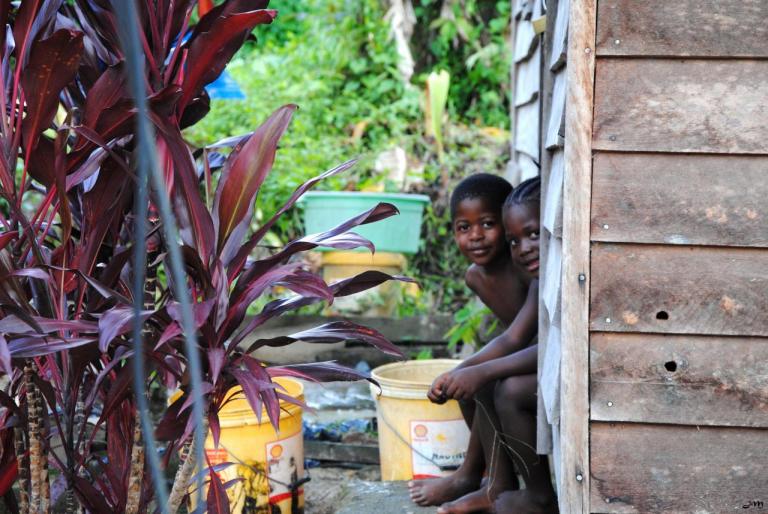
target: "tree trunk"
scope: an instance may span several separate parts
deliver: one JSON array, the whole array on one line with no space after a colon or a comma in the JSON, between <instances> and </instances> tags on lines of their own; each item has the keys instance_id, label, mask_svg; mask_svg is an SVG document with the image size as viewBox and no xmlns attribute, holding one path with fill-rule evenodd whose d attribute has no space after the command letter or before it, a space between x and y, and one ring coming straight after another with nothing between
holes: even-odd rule
<instances>
[{"instance_id":1,"label":"tree trunk","mask_svg":"<svg viewBox=\"0 0 768 514\"><path fill-rule=\"evenodd\" d=\"M197 451L194 442L194 433L189 441L184 444L180 452L180 463L176 474L174 480L168 503L168 514L176 514L181 505L182 501L188 490L189 484L195 470L196 464L196 455ZM203 417L203 433L207 435L208 429L208 417L206 411Z\"/></svg>"},{"instance_id":2,"label":"tree trunk","mask_svg":"<svg viewBox=\"0 0 768 514\"><path fill-rule=\"evenodd\" d=\"M137 419L134 426L133 445L131 456L131 466L129 476L128 492L127 496L125 514L138 514L140 506L142 488L144 472L145 456L145 449L142 434L141 422Z\"/></svg>"},{"instance_id":3,"label":"tree trunk","mask_svg":"<svg viewBox=\"0 0 768 514\"><path fill-rule=\"evenodd\" d=\"M28 447L25 441L25 432L20 424L15 429L15 442L14 440L18 469L19 493L19 513L26 514L29 510L29 479L30 473L29 468L30 464L27 452Z\"/></svg>"},{"instance_id":4,"label":"tree trunk","mask_svg":"<svg viewBox=\"0 0 768 514\"><path fill-rule=\"evenodd\" d=\"M28 414L29 462L30 490L29 509L29 514L47 514L50 509L50 490L48 478L48 472L47 453L45 449L44 401L32 378L34 370L33 365L29 364L24 368L24 378L27 398Z\"/></svg>"}]
</instances>

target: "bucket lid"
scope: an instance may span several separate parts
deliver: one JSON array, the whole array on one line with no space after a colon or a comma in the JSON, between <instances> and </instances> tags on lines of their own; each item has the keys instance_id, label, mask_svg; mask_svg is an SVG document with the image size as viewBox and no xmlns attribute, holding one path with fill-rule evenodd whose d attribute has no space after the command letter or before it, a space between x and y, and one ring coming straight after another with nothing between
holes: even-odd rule
<instances>
[{"instance_id":1,"label":"bucket lid","mask_svg":"<svg viewBox=\"0 0 768 514\"><path fill-rule=\"evenodd\" d=\"M371 373L372 377L379 383L381 389L372 383L370 388L374 397L382 396L394 398L423 400L427 398L427 393L433 381L441 374L455 368L462 361L451 359L431 359L427 360L418 360L388 364L375 368Z\"/></svg>"},{"instance_id":2,"label":"bucket lid","mask_svg":"<svg viewBox=\"0 0 768 514\"><path fill-rule=\"evenodd\" d=\"M241 419L246 418L254 420L254 424L257 418L245 396L240 386L235 386L227 394L224 405L220 410L218 415L221 420L230 419ZM285 377L277 377L272 380L284 388L279 390L291 397L303 402L304 399L303 394L304 387L302 383L296 380ZM280 417L285 418L293 415L302 408L297 405L280 399ZM261 413L261 422L266 423L270 423L264 406Z\"/></svg>"}]
</instances>

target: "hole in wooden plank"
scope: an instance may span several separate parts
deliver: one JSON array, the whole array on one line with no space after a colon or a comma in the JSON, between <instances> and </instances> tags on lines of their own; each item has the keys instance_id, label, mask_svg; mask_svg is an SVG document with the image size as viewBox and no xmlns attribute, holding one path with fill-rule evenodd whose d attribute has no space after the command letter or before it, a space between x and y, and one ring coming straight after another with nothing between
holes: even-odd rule
<instances>
[{"instance_id":1,"label":"hole in wooden plank","mask_svg":"<svg viewBox=\"0 0 768 514\"><path fill-rule=\"evenodd\" d=\"M674 361L669 361L664 364L665 369L670 372L675 372L677 369L677 363Z\"/></svg>"},{"instance_id":2,"label":"hole in wooden plank","mask_svg":"<svg viewBox=\"0 0 768 514\"><path fill-rule=\"evenodd\" d=\"M662 310L662 311L657 312L656 317L656 319L661 320L667 320L669 319L669 315L668 312Z\"/></svg>"}]
</instances>

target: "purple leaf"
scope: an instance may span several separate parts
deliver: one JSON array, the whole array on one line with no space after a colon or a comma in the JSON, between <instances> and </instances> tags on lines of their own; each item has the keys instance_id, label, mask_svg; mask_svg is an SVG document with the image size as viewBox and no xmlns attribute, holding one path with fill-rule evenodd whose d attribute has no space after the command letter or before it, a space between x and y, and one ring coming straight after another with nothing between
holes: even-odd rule
<instances>
[{"instance_id":1,"label":"purple leaf","mask_svg":"<svg viewBox=\"0 0 768 514\"><path fill-rule=\"evenodd\" d=\"M0 334L14 333L17 334L28 334L34 331L39 334L46 333L51 333L59 331L80 332L92 333L99 331L97 326L94 322L79 320L58 320L39 317L31 317L32 324L29 319L26 320L14 315L9 315L0 320Z\"/></svg>"},{"instance_id":2,"label":"purple leaf","mask_svg":"<svg viewBox=\"0 0 768 514\"><path fill-rule=\"evenodd\" d=\"M0 369L5 372L8 377L11 378L13 373L11 362L11 354L6 340L1 333L0 335Z\"/></svg>"},{"instance_id":3,"label":"purple leaf","mask_svg":"<svg viewBox=\"0 0 768 514\"><path fill-rule=\"evenodd\" d=\"M303 379L318 382L367 380L372 383L376 384L369 374L357 371L353 369L342 366L334 362L322 362L316 363L277 366L266 368L271 377L290 377Z\"/></svg>"},{"instance_id":4,"label":"purple leaf","mask_svg":"<svg viewBox=\"0 0 768 514\"><path fill-rule=\"evenodd\" d=\"M236 14L220 16L207 16L204 24L202 19L189 45L189 52L186 61L186 67L182 86L184 93L179 103L179 107L183 111L189 103L205 85L216 79L222 72L226 64L243 43L250 30L258 24L271 23L276 16L276 11L266 10L257 10Z\"/></svg>"},{"instance_id":5,"label":"purple leaf","mask_svg":"<svg viewBox=\"0 0 768 514\"><path fill-rule=\"evenodd\" d=\"M214 385L216 384L220 375L225 359L225 353L223 348L212 348L207 350L207 355L209 363L211 380Z\"/></svg>"},{"instance_id":6,"label":"purple leaf","mask_svg":"<svg viewBox=\"0 0 768 514\"><path fill-rule=\"evenodd\" d=\"M25 268L27 269L22 269L12 272L11 276L25 277L34 278L50 282L51 279L49 274L43 270L39 268Z\"/></svg>"},{"instance_id":7,"label":"purple leaf","mask_svg":"<svg viewBox=\"0 0 768 514\"><path fill-rule=\"evenodd\" d=\"M221 429L218 414L213 410L211 410L208 415L209 427L210 433L211 433L214 445L214 448L218 449L220 440Z\"/></svg>"},{"instance_id":8,"label":"purple leaf","mask_svg":"<svg viewBox=\"0 0 768 514\"><path fill-rule=\"evenodd\" d=\"M311 329L285 336L281 336L274 338L257 340L245 353L250 353L263 346L284 346L297 341L302 341L310 343L325 343L350 340L364 342L373 346L385 353L399 357L404 357L403 352L376 330L346 321L339 321L330 323Z\"/></svg>"},{"instance_id":9,"label":"purple leaf","mask_svg":"<svg viewBox=\"0 0 768 514\"><path fill-rule=\"evenodd\" d=\"M272 301L257 315L252 318L249 323L234 336L228 347L228 351L232 351L239 344L254 330L269 320L286 312L318 302L318 298L299 296L290 298ZM413 282L409 277L392 276L382 272L371 270L329 285L335 297L345 296L369 289L390 280L395 280L407 282Z\"/></svg>"},{"instance_id":10,"label":"purple leaf","mask_svg":"<svg viewBox=\"0 0 768 514\"><path fill-rule=\"evenodd\" d=\"M18 231L8 231L0 234L0 250L4 249L8 244L18 237Z\"/></svg>"},{"instance_id":11,"label":"purple leaf","mask_svg":"<svg viewBox=\"0 0 768 514\"><path fill-rule=\"evenodd\" d=\"M285 212L293 206L300 197L317 183L322 180L342 172L352 167L357 161L357 159L352 159L309 180L297 188L287 202L265 223L248 240L239 250L232 262L230 270L230 276L234 276L242 267L245 263L248 256L265 235ZM228 267L229 263L225 262Z\"/></svg>"},{"instance_id":12,"label":"purple leaf","mask_svg":"<svg viewBox=\"0 0 768 514\"><path fill-rule=\"evenodd\" d=\"M130 331L132 322L134 318L134 311L132 307L122 306L118 306L107 311L99 318L99 350L103 353L105 353L110 342L115 338ZM142 322L146 321L155 311L141 311L140 315Z\"/></svg>"},{"instance_id":13,"label":"purple leaf","mask_svg":"<svg viewBox=\"0 0 768 514\"><path fill-rule=\"evenodd\" d=\"M228 253L236 250L243 241L233 238L231 243L227 245L230 237L244 221L246 226L251 222L248 215L252 214L254 200L274 162L278 143L298 106L290 104L277 109L255 132L250 138L240 144L241 148L233 150L222 171L215 197L213 207L218 233L217 247L223 262L229 262Z\"/></svg>"},{"instance_id":14,"label":"purple leaf","mask_svg":"<svg viewBox=\"0 0 768 514\"><path fill-rule=\"evenodd\" d=\"M81 346L96 342L94 338L47 339L43 337L38 337L31 336L14 339L8 342L8 348L13 358L26 358L37 357L53 353L64 350L69 350Z\"/></svg>"},{"instance_id":15,"label":"purple leaf","mask_svg":"<svg viewBox=\"0 0 768 514\"><path fill-rule=\"evenodd\" d=\"M47 39L35 41L31 47L30 57L21 79L27 105L27 113L24 119L23 128L26 150L29 154L36 144L39 136L51 124L59 102L59 93L74 77L84 50L82 33L64 29L56 32Z\"/></svg>"},{"instance_id":16,"label":"purple leaf","mask_svg":"<svg viewBox=\"0 0 768 514\"><path fill-rule=\"evenodd\" d=\"M354 227L387 218L399 212L394 205L380 202L377 206L325 232L306 236L290 243L279 252L272 256L255 262L243 272L237 282L233 291L234 301L238 300L247 284L273 267L299 252L313 249L319 246L340 247L347 249L354 248L353 241L360 243L356 246L366 246L373 250L373 246L370 242L359 236L351 236L334 240L338 236L344 234Z\"/></svg>"},{"instance_id":17,"label":"purple leaf","mask_svg":"<svg viewBox=\"0 0 768 514\"><path fill-rule=\"evenodd\" d=\"M218 474L211 470L209 472L210 482L207 497L207 511L212 514L230 514L229 500L224 487Z\"/></svg>"}]
</instances>

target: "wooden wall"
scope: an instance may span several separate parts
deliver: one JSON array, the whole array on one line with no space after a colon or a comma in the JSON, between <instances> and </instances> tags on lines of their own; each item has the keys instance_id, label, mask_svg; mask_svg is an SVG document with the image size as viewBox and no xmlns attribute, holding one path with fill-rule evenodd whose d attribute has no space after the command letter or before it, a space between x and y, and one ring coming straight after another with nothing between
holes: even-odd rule
<instances>
[{"instance_id":1,"label":"wooden wall","mask_svg":"<svg viewBox=\"0 0 768 514\"><path fill-rule=\"evenodd\" d=\"M764 0L601 0L597 1L590 216L589 345L589 422L590 510L594 512L737 512L757 501L768 502L768 324L768 52L768 3Z\"/></svg>"},{"instance_id":2,"label":"wooden wall","mask_svg":"<svg viewBox=\"0 0 768 514\"><path fill-rule=\"evenodd\" d=\"M512 79L514 100L511 115L513 122L512 152L516 173L511 177L514 184L540 173L542 180L542 212L539 337L539 364L538 453L551 455L556 485L560 487L561 454L560 432L560 315L562 240L562 194L564 171L564 134L566 79L566 56L569 0L513 0L513 58Z\"/></svg>"},{"instance_id":3,"label":"wooden wall","mask_svg":"<svg viewBox=\"0 0 768 514\"><path fill-rule=\"evenodd\" d=\"M551 454L562 512L727 512L768 506L768 459L764 458L768 431L768 27L768 0L513 0L513 183L540 173L543 181L539 345L539 452ZM545 33L535 32L543 16L547 16Z\"/></svg>"}]
</instances>

